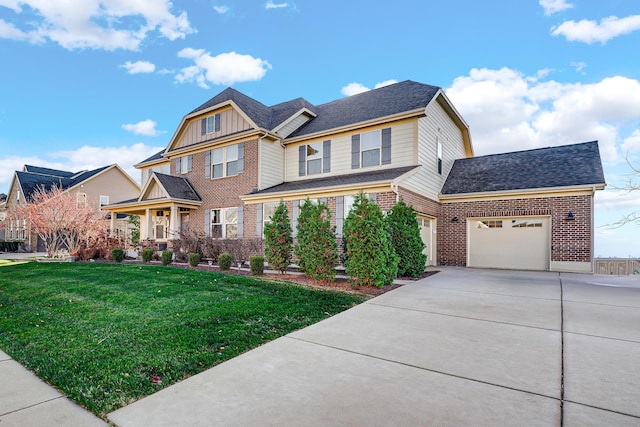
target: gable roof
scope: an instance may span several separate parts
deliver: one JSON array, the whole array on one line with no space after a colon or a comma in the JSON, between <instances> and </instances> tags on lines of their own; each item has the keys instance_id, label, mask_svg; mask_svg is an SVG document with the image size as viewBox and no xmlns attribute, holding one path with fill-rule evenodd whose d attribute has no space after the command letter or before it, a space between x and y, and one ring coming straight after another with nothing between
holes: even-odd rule
<instances>
[{"instance_id":1,"label":"gable roof","mask_svg":"<svg viewBox=\"0 0 640 427\"><path fill-rule=\"evenodd\" d=\"M155 172L155 176L166 192L168 197L172 199L188 200L193 201L202 201L201 198L185 177L173 176Z\"/></svg>"},{"instance_id":2,"label":"gable roof","mask_svg":"<svg viewBox=\"0 0 640 427\"><path fill-rule=\"evenodd\" d=\"M450 195L502 191L579 186L603 186L605 182L597 141L583 143L491 155L459 159L455 161L441 191L441 195Z\"/></svg>"},{"instance_id":3,"label":"gable roof","mask_svg":"<svg viewBox=\"0 0 640 427\"><path fill-rule=\"evenodd\" d=\"M76 186L86 181L109 168L115 167L120 168L116 164L107 166L88 171L77 172L77 173L25 165L23 171L16 171L15 175L19 185L26 200L30 203L34 194L38 189L43 188L48 192L55 186L64 191Z\"/></svg>"},{"instance_id":4,"label":"gable roof","mask_svg":"<svg viewBox=\"0 0 640 427\"><path fill-rule=\"evenodd\" d=\"M439 91L438 87L407 80L333 101L316 107L317 116L299 129L291 134L290 137L302 136L331 129L415 110L425 108Z\"/></svg>"},{"instance_id":5,"label":"gable roof","mask_svg":"<svg viewBox=\"0 0 640 427\"><path fill-rule=\"evenodd\" d=\"M396 168L379 169L360 173L354 173L320 178L286 182L260 191L253 192L248 196L273 194L274 193L299 192L343 186L370 183L392 181L420 166L415 165Z\"/></svg>"}]
</instances>

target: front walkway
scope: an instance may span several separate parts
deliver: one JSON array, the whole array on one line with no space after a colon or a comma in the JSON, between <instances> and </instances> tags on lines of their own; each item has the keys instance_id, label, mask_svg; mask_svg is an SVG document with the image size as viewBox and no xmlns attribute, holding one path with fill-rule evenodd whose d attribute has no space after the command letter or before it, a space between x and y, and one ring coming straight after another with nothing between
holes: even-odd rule
<instances>
[{"instance_id":1,"label":"front walkway","mask_svg":"<svg viewBox=\"0 0 640 427\"><path fill-rule=\"evenodd\" d=\"M385 294L324 321L274 341L112 413L107 417L118 426L173 425L192 426L227 425L564 425L640 425L640 276L623 277L445 268L441 273Z\"/></svg>"}]
</instances>

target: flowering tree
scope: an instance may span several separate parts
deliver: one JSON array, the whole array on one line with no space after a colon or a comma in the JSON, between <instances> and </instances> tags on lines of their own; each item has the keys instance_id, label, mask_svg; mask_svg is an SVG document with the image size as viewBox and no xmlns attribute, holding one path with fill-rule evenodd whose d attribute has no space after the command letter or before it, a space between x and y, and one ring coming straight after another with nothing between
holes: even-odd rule
<instances>
[{"instance_id":1,"label":"flowering tree","mask_svg":"<svg viewBox=\"0 0 640 427\"><path fill-rule=\"evenodd\" d=\"M79 249L83 242L105 231L106 225L104 221L106 214L99 209L98 204L92 204L86 203L78 205L75 197L71 194L63 192L59 187L53 187L50 191L40 187L33 193L30 203L15 206L10 215L18 219L25 219L31 230L43 241L48 257L58 256L61 252L73 252Z\"/></svg>"}]
</instances>

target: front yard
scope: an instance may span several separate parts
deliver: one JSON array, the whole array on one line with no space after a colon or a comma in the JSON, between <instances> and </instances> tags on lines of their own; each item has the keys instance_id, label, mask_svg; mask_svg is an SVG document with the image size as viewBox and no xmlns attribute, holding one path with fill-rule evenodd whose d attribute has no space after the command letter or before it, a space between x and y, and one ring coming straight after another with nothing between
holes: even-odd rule
<instances>
[{"instance_id":1,"label":"front yard","mask_svg":"<svg viewBox=\"0 0 640 427\"><path fill-rule=\"evenodd\" d=\"M351 293L312 289L287 283L241 276L167 267L143 265L56 263L28 263L3 266L0 272L0 348L71 398L103 418L107 413L276 338L319 321L360 303L368 297Z\"/></svg>"}]
</instances>

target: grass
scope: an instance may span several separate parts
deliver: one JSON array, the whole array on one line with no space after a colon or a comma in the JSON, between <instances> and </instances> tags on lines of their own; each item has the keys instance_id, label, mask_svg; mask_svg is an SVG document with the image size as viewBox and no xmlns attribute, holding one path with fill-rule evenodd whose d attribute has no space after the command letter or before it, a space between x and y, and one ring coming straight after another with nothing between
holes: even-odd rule
<instances>
[{"instance_id":1,"label":"grass","mask_svg":"<svg viewBox=\"0 0 640 427\"><path fill-rule=\"evenodd\" d=\"M107 413L267 342L361 303L367 297L343 292L316 290L281 282L170 267L110 264L48 263L29 263L3 267L0 276L0 348L71 398L103 418Z\"/></svg>"}]
</instances>

